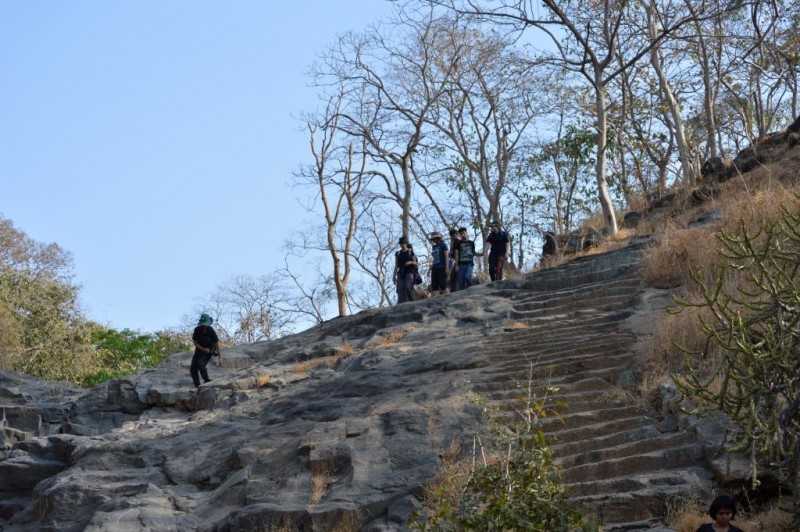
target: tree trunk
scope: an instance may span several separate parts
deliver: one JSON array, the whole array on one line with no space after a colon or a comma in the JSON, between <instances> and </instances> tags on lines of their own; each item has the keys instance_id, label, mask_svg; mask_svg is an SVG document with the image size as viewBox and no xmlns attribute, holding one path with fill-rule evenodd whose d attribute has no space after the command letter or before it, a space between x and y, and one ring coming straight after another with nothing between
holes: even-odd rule
<instances>
[{"instance_id":1,"label":"tree trunk","mask_svg":"<svg viewBox=\"0 0 800 532\"><path fill-rule=\"evenodd\" d=\"M412 196L413 178L410 166L411 162L409 157L404 157L401 162L401 168L404 186L402 201L402 212L401 216L402 232L402 236L409 241L410 235L411 204Z\"/></svg>"},{"instance_id":2,"label":"tree trunk","mask_svg":"<svg viewBox=\"0 0 800 532\"><path fill-rule=\"evenodd\" d=\"M606 89L602 82L602 73L597 71L595 77L597 123L596 123L597 133L596 137L597 147L596 178L599 200L609 234L614 235L618 233L618 228L614 209L610 195L606 175L606 169L608 122L606 103Z\"/></svg>"},{"instance_id":3,"label":"tree trunk","mask_svg":"<svg viewBox=\"0 0 800 532\"><path fill-rule=\"evenodd\" d=\"M650 62L658 78L661 94L669 110L671 121L675 131L675 135L678 147L684 182L689 185L695 184L697 173L694 167L684 127L680 105L675 96L663 69L658 46L653 46L650 52ZM652 3L647 10L648 34L651 41L655 40L656 34L653 9Z\"/></svg>"}]
</instances>

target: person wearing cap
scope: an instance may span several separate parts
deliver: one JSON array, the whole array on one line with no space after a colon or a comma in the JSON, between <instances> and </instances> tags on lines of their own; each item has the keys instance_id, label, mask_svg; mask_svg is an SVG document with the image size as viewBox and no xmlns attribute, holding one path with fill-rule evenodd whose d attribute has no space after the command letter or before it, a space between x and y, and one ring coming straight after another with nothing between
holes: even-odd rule
<instances>
[{"instance_id":1,"label":"person wearing cap","mask_svg":"<svg viewBox=\"0 0 800 532\"><path fill-rule=\"evenodd\" d=\"M470 240L465 227L461 227L458 231L459 235L459 240L456 252L456 257L455 261L457 265L458 271L457 277L458 279L458 290L462 290L470 286L474 265L474 257L476 254L474 241Z\"/></svg>"},{"instance_id":2,"label":"person wearing cap","mask_svg":"<svg viewBox=\"0 0 800 532\"><path fill-rule=\"evenodd\" d=\"M492 222L489 227L490 231L486 239L486 243L490 245L489 260L489 272L491 281L503 280L503 270L508 254L509 238L507 232L502 230L498 222Z\"/></svg>"},{"instance_id":3,"label":"person wearing cap","mask_svg":"<svg viewBox=\"0 0 800 532\"><path fill-rule=\"evenodd\" d=\"M192 339L195 347L195 351L192 360L190 370L191 377L196 388L201 385L199 377L201 376L206 383L210 381L206 368L207 364L214 355L218 356L221 364L221 356L219 346L219 339L215 331L211 326L213 322L213 318L204 312L200 317L197 325L193 332Z\"/></svg>"},{"instance_id":4,"label":"person wearing cap","mask_svg":"<svg viewBox=\"0 0 800 532\"><path fill-rule=\"evenodd\" d=\"M430 237L432 243L431 258L432 256L431 267L431 275L430 290L432 295L436 293L444 294L447 292L448 276L448 248L439 232L433 232Z\"/></svg>"},{"instance_id":5,"label":"person wearing cap","mask_svg":"<svg viewBox=\"0 0 800 532\"><path fill-rule=\"evenodd\" d=\"M414 300L413 293L417 272L417 261L412 248L405 236L399 239L400 250L395 253L395 267L393 276L397 290L397 303L401 303Z\"/></svg>"},{"instance_id":6,"label":"person wearing cap","mask_svg":"<svg viewBox=\"0 0 800 532\"><path fill-rule=\"evenodd\" d=\"M448 265L449 272L448 283L450 292L455 292L458 288L458 281L457 274L458 268L456 260L455 260L458 244L460 240L458 232L454 227L449 230L450 242L450 247Z\"/></svg>"}]
</instances>

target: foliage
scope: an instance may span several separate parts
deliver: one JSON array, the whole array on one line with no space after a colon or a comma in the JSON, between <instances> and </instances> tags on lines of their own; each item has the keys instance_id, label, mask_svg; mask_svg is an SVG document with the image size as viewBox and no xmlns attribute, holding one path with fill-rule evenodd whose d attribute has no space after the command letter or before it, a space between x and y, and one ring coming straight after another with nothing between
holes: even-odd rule
<instances>
[{"instance_id":1,"label":"foliage","mask_svg":"<svg viewBox=\"0 0 800 532\"><path fill-rule=\"evenodd\" d=\"M78 288L70 282L71 272L69 255L56 245L36 242L14 227L10 220L0 217L0 330L0 367L20 371L39 377L77 382L88 372L94 370L94 357L85 321L82 317L77 301Z\"/></svg>"},{"instance_id":2,"label":"foliage","mask_svg":"<svg viewBox=\"0 0 800 532\"><path fill-rule=\"evenodd\" d=\"M800 275L800 214L786 209L781 220L765 222L753 229L742 223L736 232L722 231L719 236L723 261L711 283L696 272L693 276L703 295L699 301L680 301L682 307L695 307L710 311L699 315L711 317L701 320L706 340L703 350L686 350L685 367L675 380L684 393L695 399L700 407L718 410L728 415L740 429L737 436L736 450L750 450L757 482L757 463L764 461L778 468L792 484L797 504L800 509L800 376Z\"/></svg>"},{"instance_id":3,"label":"foliage","mask_svg":"<svg viewBox=\"0 0 800 532\"><path fill-rule=\"evenodd\" d=\"M150 334L124 329L120 331L100 326L95 326L91 334L91 339L97 353L99 369L83 378L82 383L88 387L110 379L122 377L136 372L142 369L155 366L161 362L169 355L173 353L190 350L192 346L191 340L181 334L168 331L161 331Z\"/></svg>"},{"instance_id":4,"label":"foliage","mask_svg":"<svg viewBox=\"0 0 800 532\"><path fill-rule=\"evenodd\" d=\"M552 412L545 408L544 400L529 399L521 413L521 422L509 425L494 420L490 423L489 448L485 448L478 436L471 466L464 462L450 464L429 491L427 501L427 520L414 523L415 529L425 531L531 531L552 532L582 530L597 530L597 526L588 521L567 502L567 494L541 426L541 421Z\"/></svg>"}]
</instances>

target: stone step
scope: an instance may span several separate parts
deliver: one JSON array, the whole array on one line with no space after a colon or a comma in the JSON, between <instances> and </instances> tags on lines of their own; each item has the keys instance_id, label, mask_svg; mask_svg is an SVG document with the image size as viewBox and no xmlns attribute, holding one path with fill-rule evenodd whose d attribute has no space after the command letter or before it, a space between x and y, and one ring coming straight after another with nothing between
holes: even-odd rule
<instances>
[{"instance_id":1,"label":"stone step","mask_svg":"<svg viewBox=\"0 0 800 532\"><path fill-rule=\"evenodd\" d=\"M530 363L526 361L515 361L490 370L486 370L483 374L488 377L499 376L515 378L532 376L535 380L547 376L555 377L569 374L573 375L580 372L618 366L624 363L630 363L636 359L636 355L623 351L614 354L572 357L568 357L563 360L551 360L544 363L540 361L533 362L532 372Z\"/></svg>"},{"instance_id":2,"label":"stone step","mask_svg":"<svg viewBox=\"0 0 800 532\"><path fill-rule=\"evenodd\" d=\"M542 299L531 301L519 301L514 303L513 309L520 312L529 311L527 312L552 309L565 308L572 305L576 308L602 308L611 305L624 305L636 300L641 290L637 287L623 285L612 289L596 290L592 293L584 294L576 293L565 297Z\"/></svg>"},{"instance_id":3,"label":"stone step","mask_svg":"<svg viewBox=\"0 0 800 532\"><path fill-rule=\"evenodd\" d=\"M619 375L630 368L630 363L618 366L614 366L601 369L589 370L580 373L550 378L544 378L534 382L534 386L552 386L559 387L563 385L567 385L588 378L600 378L605 380L610 384L616 384ZM489 392L507 388L518 383L523 383L527 386L527 374L520 374L517 382L508 377L501 378L499 377L487 380L473 381L473 390L480 393Z\"/></svg>"},{"instance_id":4,"label":"stone step","mask_svg":"<svg viewBox=\"0 0 800 532\"><path fill-rule=\"evenodd\" d=\"M576 442L595 439L599 436L626 431L631 431L651 423L652 425L652 420L640 415L618 419L611 421L595 423L590 425L586 425L579 428L558 431L552 430L547 434L548 438L548 442L552 445L556 445L569 442Z\"/></svg>"},{"instance_id":5,"label":"stone step","mask_svg":"<svg viewBox=\"0 0 800 532\"><path fill-rule=\"evenodd\" d=\"M635 288L641 286L641 279L638 273L635 275L596 283L579 287L569 287L559 290L545 293L537 292L532 292L519 290L506 292L506 296L515 304L526 303L541 301L545 302L581 294L591 293L595 290L606 289L614 289L618 287L623 287Z\"/></svg>"},{"instance_id":6,"label":"stone step","mask_svg":"<svg viewBox=\"0 0 800 532\"><path fill-rule=\"evenodd\" d=\"M646 423L637 427L616 432L607 433L588 440L570 441L552 445L551 448L556 457L565 457L621 445L650 438L660 437L663 433L659 431L656 425L652 423Z\"/></svg>"},{"instance_id":7,"label":"stone step","mask_svg":"<svg viewBox=\"0 0 800 532\"><path fill-rule=\"evenodd\" d=\"M641 473L619 477L595 479L568 485L568 495L572 498L608 493L635 491L643 489L654 489L679 485L702 486L708 485L711 481L711 474L701 467L693 466L687 468Z\"/></svg>"},{"instance_id":8,"label":"stone step","mask_svg":"<svg viewBox=\"0 0 800 532\"><path fill-rule=\"evenodd\" d=\"M575 466L564 470L563 479L565 483L570 484L598 478L611 478L640 473L692 466L698 464L702 457L703 451L701 446L693 444L631 456L607 460L600 462Z\"/></svg>"},{"instance_id":9,"label":"stone step","mask_svg":"<svg viewBox=\"0 0 800 532\"><path fill-rule=\"evenodd\" d=\"M524 342L518 338L513 341L502 342L496 341L488 342L479 347L495 361L510 360L520 358L524 355L541 359L550 356L558 356L588 354L602 350L607 350L624 348L635 343L635 336L629 333L608 331L603 335L596 335L590 340L580 337L575 337L552 342L541 339L537 342L534 338Z\"/></svg>"},{"instance_id":10,"label":"stone step","mask_svg":"<svg viewBox=\"0 0 800 532\"><path fill-rule=\"evenodd\" d=\"M595 441L598 445L595 449L557 458L557 463L565 469L578 466L631 456L650 453L655 451L664 450L687 445L693 443L693 437L685 432L680 432L660 435L655 437L625 443L610 447L603 447L601 442Z\"/></svg>"},{"instance_id":11,"label":"stone step","mask_svg":"<svg viewBox=\"0 0 800 532\"><path fill-rule=\"evenodd\" d=\"M598 520L608 527L610 523L619 522L642 521L653 517L666 515L668 497L686 494L687 486L673 486L665 489L647 489L618 493L611 493L575 498L571 502L596 516Z\"/></svg>"},{"instance_id":12,"label":"stone step","mask_svg":"<svg viewBox=\"0 0 800 532\"><path fill-rule=\"evenodd\" d=\"M627 308L606 312L594 312L572 311L568 314L554 315L549 315L545 317L532 317L526 314L512 311L507 314L509 320L524 323L527 327L504 331L506 335L516 336L525 333L529 336L534 336L545 339L552 337L556 339L576 334L591 337L626 320L631 314Z\"/></svg>"},{"instance_id":13,"label":"stone step","mask_svg":"<svg viewBox=\"0 0 800 532\"><path fill-rule=\"evenodd\" d=\"M551 399L566 397L576 394L601 390L609 390L613 388L613 385L607 381L596 377L582 378L570 383L565 383L557 386L558 390L553 392L549 392L548 395ZM493 385L487 387L486 383L478 382L473 382L472 387L473 391L481 393L494 399L502 398L510 395L515 398L521 394L527 395L528 386L527 379L522 379L513 383L506 383L505 386L495 387L491 389ZM534 386L541 389L543 385L539 383Z\"/></svg>"}]
</instances>

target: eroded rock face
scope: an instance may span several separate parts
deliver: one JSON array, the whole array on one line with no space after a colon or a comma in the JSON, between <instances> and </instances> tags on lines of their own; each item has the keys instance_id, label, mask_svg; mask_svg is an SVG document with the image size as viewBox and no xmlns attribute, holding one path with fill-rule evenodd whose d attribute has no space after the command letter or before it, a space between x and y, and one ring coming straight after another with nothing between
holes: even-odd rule
<instances>
[{"instance_id":1,"label":"eroded rock face","mask_svg":"<svg viewBox=\"0 0 800 532\"><path fill-rule=\"evenodd\" d=\"M480 295L478 287L461 294L335 320L296 336L230 349L221 367L209 366L213 381L195 392L189 376L190 353L176 354L159 367L127 379L108 382L87 391L43 384L17 375L0 373L0 406L6 413L0 459L0 528L5 531L30 530L57 531L186 530L322 530L371 528L391 530L406 522L419 505L421 490L438 469L442 452L477 425L480 410L468 398L468 372L486 364L482 353L468 346L507 314L503 299Z\"/></svg>"}]
</instances>

